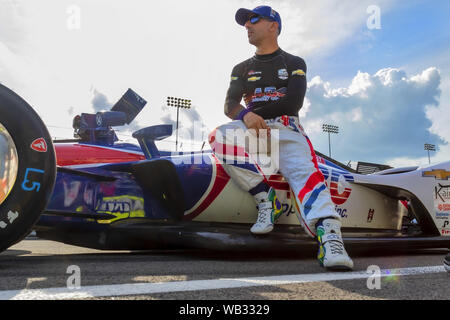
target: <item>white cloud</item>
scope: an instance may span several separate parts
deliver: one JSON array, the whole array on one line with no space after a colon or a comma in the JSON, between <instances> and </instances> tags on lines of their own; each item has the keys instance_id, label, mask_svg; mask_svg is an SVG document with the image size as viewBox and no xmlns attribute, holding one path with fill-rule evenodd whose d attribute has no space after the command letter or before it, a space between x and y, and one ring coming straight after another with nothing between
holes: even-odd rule
<instances>
[{"instance_id":1,"label":"white cloud","mask_svg":"<svg viewBox=\"0 0 450 320\"><path fill-rule=\"evenodd\" d=\"M288 51L303 56L318 55L323 58L332 55L333 49L357 36L358 30L364 37L371 38L371 33L367 28L366 23L369 16L366 11L369 6L374 4L374 0L364 0L360 1L348 0L341 1L329 0L305 0L301 1L295 0L287 1L267 1L273 4L273 7L278 8L283 19L284 33L280 40L281 45ZM381 14L385 14L392 9L395 1L385 0L376 1L376 5L380 7Z\"/></svg>"},{"instance_id":2,"label":"white cloud","mask_svg":"<svg viewBox=\"0 0 450 320\"><path fill-rule=\"evenodd\" d=\"M431 117L437 117L439 112L440 84L440 72L435 68L429 68L416 75L409 76L402 70L391 68L387 68L378 71L373 75L366 73L358 72L348 87L332 89L330 84L317 77L310 81L307 96L310 105L309 110L303 120L305 127L317 149L323 151L328 150L328 138L321 130L320 122L339 126L339 135L332 135L332 156L342 161L357 160L372 162L410 163L423 163L426 153L423 149L424 143L432 143L447 148L445 144L448 140L449 135L441 131L433 130L434 127L440 127L444 124L432 124Z\"/></svg>"}]
</instances>

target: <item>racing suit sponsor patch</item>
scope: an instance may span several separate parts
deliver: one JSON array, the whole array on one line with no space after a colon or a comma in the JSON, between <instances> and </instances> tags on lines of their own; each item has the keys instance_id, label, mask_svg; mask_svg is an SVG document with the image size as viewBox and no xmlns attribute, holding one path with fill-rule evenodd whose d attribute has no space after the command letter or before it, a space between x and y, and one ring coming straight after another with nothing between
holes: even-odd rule
<instances>
[{"instance_id":1,"label":"racing suit sponsor patch","mask_svg":"<svg viewBox=\"0 0 450 320\"><path fill-rule=\"evenodd\" d=\"M250 101L253 103L257 102L266 101L264 102L271 101L276 101L285 96L286 94L286 90L288 90L284 87L277 90L276 89L275 87L265 87L263 93L261 88L256 88L254 93L251 97Z\"/></svg>"},{"instance_id":2,"label":"racing suit sponsor patch","mask_svg":"<svg viewBox=\"0 0 450 320\"><path fill-rule=\"evenodd\" d=\"M279 69L278 71L278 75L279 79L284 80L288 79L288 73L286 69Z\"/></svg>"},{"instance_id":3,"label":"racing suit sponsor patch","mask_svg":"<svg viewBox=\"0 0 450 320\"><path fill-rule=\"evenodd\" d=\"M247 79L249 82L254 82L261 79L261 77L254 76Z\"/></svg>"},{"instance_id":4,"label":"racing suit sponsor patch","mask_svg":"<svg viewBox=\"0 0 450 320\"><path fill-rule=\"evenodd\" d=\"M250 70L248 73L249 77L250 76L258 74L260 74L263 72L259 71Z\"/></svg>"},{"instance_id":5,"label":"racing suit sponsor patch","mask_svg":"<svg viewBox=\"0 0 450 320\"><path fill-rule=\"evenodd\" d=\"M297 69L296 71L295 69L292 73L292 76L297 75L301 76L305 76L306 75L304 71L301 69Z\"/></svg>"}]
</instances>

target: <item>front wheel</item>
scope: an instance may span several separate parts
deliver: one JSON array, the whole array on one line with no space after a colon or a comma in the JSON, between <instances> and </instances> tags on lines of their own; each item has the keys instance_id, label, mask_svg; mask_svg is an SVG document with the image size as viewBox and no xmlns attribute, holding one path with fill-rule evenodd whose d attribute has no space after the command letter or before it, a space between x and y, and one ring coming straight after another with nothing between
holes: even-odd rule
<instances>
[{"instance_id":1,"label":"front wheel","mask_svg":"<svg viewBox=\"0 0 450 320\"><path fill-rule=\"evenodd\" d=\"M47 129L38 115L26 101L4 86L0 85L0 252L22 239L29 233L47 204L53 190L56 172L56 163L55 154L51 138Z\"/></svg>"}]
</instances>

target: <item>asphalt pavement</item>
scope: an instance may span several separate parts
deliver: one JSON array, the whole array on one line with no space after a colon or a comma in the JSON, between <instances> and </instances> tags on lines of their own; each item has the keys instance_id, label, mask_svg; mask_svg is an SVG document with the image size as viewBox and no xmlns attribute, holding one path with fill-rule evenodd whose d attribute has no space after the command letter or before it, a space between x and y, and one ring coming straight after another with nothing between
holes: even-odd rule
<instances>
[{"instance_id":1,"label":"asphalt pavement","mask_svg":"<svg viewBox=\"0 0 450 320\"><path fill-rule=\"evenodd\" d=\"M141 252L93 250L34 238L27 238L0 254L0 299L142 299L155 300L180 299L199 300L203 299L248 300L295 300L328 299L332 300L407 299L450 300L450 274L443 269L443 258L450 251L446 249L421 250L407 253L371 252L351 254L355 264L355 272L347 273L340 272L332 273L320 268L312 252L281 254L241 254L194 251L149 251Z\"/></svg>"}]
</instances>

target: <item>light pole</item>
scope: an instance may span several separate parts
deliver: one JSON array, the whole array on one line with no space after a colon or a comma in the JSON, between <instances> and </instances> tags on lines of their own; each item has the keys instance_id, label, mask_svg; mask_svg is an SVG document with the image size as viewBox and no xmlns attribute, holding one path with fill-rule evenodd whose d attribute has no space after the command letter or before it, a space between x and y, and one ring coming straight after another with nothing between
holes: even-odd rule
<instances>
[{"instance_id":1,"label":"light pole","mask_svg":"<svg viewBox=\"0 0 450 320\"><path fill-rule=\"evenodd\" d=\"M429 164L431 163L430 160L430 151L436 151L435 145L431 144L429 144L425 143L424 146L424 150L427 150L428 154Z\"/></svg>"},{"instance_id":2,"label":"light pole","mask_svg":"<svg viewBox=\"0 0 450 320\"><path fill-rule=\"evenodd\" d=\"M191 100L178 98L172 97L167 97L167 104L168 106L172 106L177 108L177 113L176 130L177 134L176 135L176 151L178 151L178 137L179 117L179 108L183 108L190 109L191 105Z\"/></svg>"},{"instance_id":3,"label":"light pole","mask_svg":"<svg viewBox=\"0 0 450 320\"><path fill-rule=\"evenodd\" d=\"M322 128L323 130L323 132L327 132L328 133L329 147L329 156L331 159L331 148L330 135L331 133L338 134L339 132L339 127L337 126L327 124L323 124Z\"/></svg>"}]
</instances>

